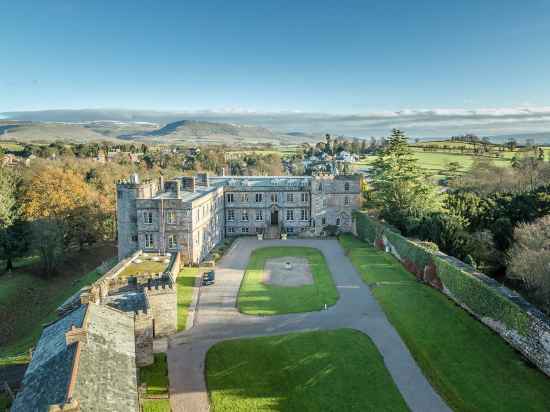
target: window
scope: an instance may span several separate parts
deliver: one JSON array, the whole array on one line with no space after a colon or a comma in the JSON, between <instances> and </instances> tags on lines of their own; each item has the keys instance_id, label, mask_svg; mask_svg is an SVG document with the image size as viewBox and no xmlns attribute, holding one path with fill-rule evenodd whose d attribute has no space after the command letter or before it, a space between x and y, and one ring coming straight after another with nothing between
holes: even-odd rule
<instances>
[{"instance_id":1,"label":"window","mask_svg":"<svg viewBox=\"0 0 550 412\"><path fill-rule=\"evenodd\" d=\"M235 233L235 228L233 227L228 227L227 230L228 233Z\"/></svg>"},{"instance_id":2,"label":"window","mask_svg":"<svg viewBox=\"0 0 550 412\"><path fill-rule=\"evenodd\" d=\"M327 218L323 217L321 223L323 224L321 225L326 225L326 219Z\"/></svg>"},{"instance_id":3,"label":"window","mask_svg":"<svg viewBox=\"0 0 550 412\"><path fill-rule=\"evenodd\" d=\"M145 236L145 246L146 248L150 248L154 247L154 243L153 234L151 233L146 233Z\"/></svg>"},{"instance_id":4,"label":"window","mask_svg":"<svg viewBox=\"0 0 550 412\"><path fill-rule=\"evenodd\" d=\"M152 212L149 212L145 211L147 212L143 212L143 222L146 224L152 224L153 222L153 216Z\"/></svg>"},{"instance_id":5,"label":"window","mask_svg":"<svg viewBox=\"0 0 550 412\"><path fill-rule=\"evenodd\" d=\"M132 235L131 237L131 241L133 242L137 242L138 240L138 236L136 235Z\"/></svg>"},{"instance_id":6,"label":"window","mask_svg":"<svg viewBox=\"0 0 550 412\"><path fill-rule=\"evenodd\" d=\"M308 210L306 209L301 209L301 220L308 220Z\"/></svg>"},{"instance_id":7,"label":"window","mask_svg":"<svg viewBox=\"0 0 550 412\"><path fill-rule=\"evenodd\" d=\"M277 193L272 193L271 196L271 201L274 203L278 202L277 201Z\"/></svg>"},{"instance_id":8,"label":"window","mask_svg":"<svg viewBox=\"0 0 550 412\"><path fill-rule=\"evenodd\" d=\"M172 234L171 233L168 237L168 247L172 249L176 248L177 246L177 244L176 235Z\"/></svg>"},{"instance_id":9,"label":"window","mask_svg":"<svg viewBox=\"0 0 550 412\"><path fill-rule=\"evenodd\" d=\"M263 214L262 210L257 210L256 213L256 221L263 221Z\"/></svg>"},{"instance_id":10,"label":"window","mask_svg":"<svg viewBox=\"0 0 550 412\"><path fill-rule=\"evenodd\" d=\"M308 193L302 192L301 195L301 201L303 202L307 202L309 199Z\"/></svg>"},{"instance_id":11,"label":"window","mask_svg":"<svg viewBox=\"0 0 550 412\"><path fill-rule=\"evenodd\" d=\"M347 205L351 204L350 203L350 200L348 196L345 196L344 200L344 204Z\"/></svg>"},{"instance_id":12,"label":"window","mask_svg":"<svg viewBox=\"0 0 550 412\"><path fill-rule=\"evenodd\" d=\"M228 193L227 196L227 203L233 203L234 201L234 194L232 193Z\"/></svg>"},{"instance_id":13,"label":"window","mask_svg":"<svg viewBox=\"0 0 550 412\"><path fill-rule=\"evenodd\" d=\"M351 190L350 189L350 185L349 182L346 182L344 186L344 190L347 191Z\"/></svg>"},{"instance_id":14,"label":"window","mask_svg":"<svg viewBox=\"0 0 550 412\"><path fill-rule=\"evenodd\" d=\"M288 227L287 229L286 227L287 233L292 233L294 232L294 228L292 227Z\"/></svg>"},{"instance_id":15,"label":"window","mask_svg":"<svg viewBox=\"0 0 550 412\"><path fill-rule=\"evenodd\" d=\"M248 195L249 194L245 193L241 195L241 202L248 202L249 200Z\"/></svg>"},{"instance_id":16,"label":"window","mask_svg":"<svg viewBox=\"0 0 550 412\"><path fill-rule=\"evenodd\" d=\"M336 221L336 225L339 226L340 224L340 218L337 218Z\"/></svg>"},{"instance_id":17,"label":"window","mask_svg":"<svg viewBox=\"0 0 550 412\"><path fill-rule=\"evenodd\" d=\"M247 227L242 227L241 230L242 233L249 233L249 228Z\"/></svg>"},{"instance_id":18,"label":"window","mask_svg":"<svg viewBox=\"0 0 550 412\"><path fill-rule=\"evenodd\" d=\"M323 199L323 207L325 207L325 209L328 205L328 201L327 199Z\"/></svg>"},{"instance_id":19,"label":"window","mask_svg":"<svg viewBox=\"0 0 550 412\"><path fill-rule=\"evenodd\" d=\"M241 215L242 221L247 221L249 220L248 211L249 210L244 209L241 211Z\"/></svg>"},{"instance_id":20,"label":"window","mask_svg":"<svg viewBox=\"0 0 550 412\"><path fill-rule=\"evenodd\" d=\"M255 201L258 203L262 202L263 198L263 197L262 193L256 193L255 196Z\"/></svg>"},{"instance_id":21,"label":"window","mask_svg":"<svg viewBox=\"0 0 550 412\"><path fill-rule=\"evenodd\" d=\"M290 221L294 220L294 216L293 209L287 209L287 213L286 220Z\"/></svg>"},{"instance_id":22,"label":"window","mask_svg":"<svg viewBox=\"0 0 550 412\"><path fill-rule=\"evenodd\" d=\"M294 194L292 193L287 193L287 202L293 202L294 200Z\"/></svg>"},{"instance_id":23,"label":"window","mask_svg":"<svg viewBox=\"0 0 550 412\"><path fill-rule=\"evenodd\" d=\"M322 191L323 188L322 183L319 183L318 187L318 191Z\"/></svg>"},{"instance_id":24,"label":"window","mask_svg":"<svg viewBox=\"0 0 550 412\"><path fill-rule=\"evenodd\" d=\"M173 211L171 210L167 212L167 223L170 224L176 224L176 213Z\"/></svg>"},{"instance_id":25,"label":"window","mask_svg":"<svg viewBox=\"0 0 550 412\"><path fill-rule=\"evenodd\" d=\"M235 214L233 209L229 209L227 212L227 220L230 221L234 221L235 219Z\"/></svg>"}]
</instances>

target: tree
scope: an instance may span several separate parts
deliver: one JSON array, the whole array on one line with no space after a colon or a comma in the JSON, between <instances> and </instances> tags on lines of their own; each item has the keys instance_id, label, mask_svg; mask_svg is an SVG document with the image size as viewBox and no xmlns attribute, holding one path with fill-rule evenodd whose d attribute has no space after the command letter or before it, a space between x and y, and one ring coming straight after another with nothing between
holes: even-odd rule
<instances>
[{"instance_id":1,"label":"tree","mask_svg":"<svg viewBox=\"0 0 550 412\"><path fill-rule=\"evenodd\" d=\"M417 159L413 157L411 149L407 146L407 138L400 130L394 129L388 139L387 144L373 166L372 173L372 185L374 189L373 198L375 205L381 209L381 216L393 225L406 232L411 225L422 217L439 208L439 201L435 186L428 181L423 171L418 165Z\"/></svg>"},{"instance_id":2,"label":"tree","mask_svg":"<svg viewBox=\"0 0 550 412\"><path fill-rule=\"evenodd\" d=\"M539 304L543 310L550 314L550 215L541 218L530 224L519 224L514 231L514 244L508 253L508 263L507 276L513 279L518 279L522 281L526 289L535 302Z\"/></svg>"},{"instance_id":3,"label":"tree","mask_svg":"<svg viewBox=\"0 0 550 412\"><path fill-rule=\"evenodd\" d=\"M0 168L0 257L6 261L6 271L11 271L13 268L13 258L21 254L24 249L24 237L22 233L22 228L18 221L20 214L20 209L17 203L17 187L20 181L20 177L14 172L8 169Z\"/></svg>"},{"instance_id":4,"label":"tree","mask_svg":"<svg viewBox=\"0 0 550 412\"><path fill-rule=\"evenodd\" d=\"M98 226L97 222L98 216L103 216L103 205L109 203L91 187L87 185L81 176L70 170L64 170L57 167L47 166L41 168L33 174L23 195L23 214L30 221L44 220L63 228L63 245L67 246L72 242L82 245L82 240L100 237L102 232L98 232Z\"/></svg>"},{"instance_id":5,"label":"tree","mask_svg":"<svg viewBox=\"0 0 550 412\"><path fill-rule=\"evenodd\" d=\"M31 223L32 239L32 243L33 247L41 258L42 271L43 277L50 277L56 273L58 264L60 263L64 255L64 245L63 245L65 229L65 224L59 219L51 217L51 218L40 220L36 220Z\"/></svg>"}]
</instances>

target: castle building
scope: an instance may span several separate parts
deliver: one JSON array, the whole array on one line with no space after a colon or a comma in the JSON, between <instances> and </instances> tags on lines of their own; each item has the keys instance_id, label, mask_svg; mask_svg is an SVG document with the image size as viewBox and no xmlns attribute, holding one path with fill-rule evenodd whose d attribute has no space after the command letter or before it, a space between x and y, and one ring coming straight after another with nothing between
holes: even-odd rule
<instances>
[{"instance_id":1,"label":"castle building","mask_svg":"<svg viewBox=\"0 0 550 412\"><path fill-rule=\"evenodd\" d=\"M300 176L223 176L212 177L200 172L197 176L187 176L165 181L162 176L156 181L141 182L136 174L127 181L118 182L117 187L118 251L120 260L136 251L167 253L181 251L182 259L196 264L206 257L215 245L226 237L246 235L268 234L274 238L285 232L288 236L312 237L325 235L328 226L348 233L352 227L352 212L361 206L361 179L360 175Z\"/></svg>"}]
</instances>

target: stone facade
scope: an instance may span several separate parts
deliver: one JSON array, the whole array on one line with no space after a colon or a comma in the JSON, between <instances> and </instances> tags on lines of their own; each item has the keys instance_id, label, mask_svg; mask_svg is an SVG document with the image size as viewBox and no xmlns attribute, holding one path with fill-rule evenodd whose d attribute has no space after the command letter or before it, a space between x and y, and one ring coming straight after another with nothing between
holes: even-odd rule
<instances>
[{"instance_id":1,"label":"stone facade","mask_svg":"<svg viewBox=\"0 0 550 412\"><path fill-rule=\"evenodd\" d=\"M251 235L273 231L290 235L317 236L324 235L326 226L336 226L340 231L349 232L352 228L352 212L361 206L361 177L357 175L319 176L280 176L210 177L204 173L193 177L183 177L165 182L161 177L157 182L151 181L140 183L136 174L128 182L120 182L117 186L117 198L119 258L122 259L139 249L149 252L179 252L186 262L198 263L204 259L216 244L226 236Z\"/></svg>"}]
</instances>

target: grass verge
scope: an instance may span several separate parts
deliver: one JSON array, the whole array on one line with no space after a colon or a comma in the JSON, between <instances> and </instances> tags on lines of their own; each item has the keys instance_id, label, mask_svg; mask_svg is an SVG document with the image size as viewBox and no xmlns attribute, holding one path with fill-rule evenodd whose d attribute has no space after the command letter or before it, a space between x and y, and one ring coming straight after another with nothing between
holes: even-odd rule
<instances>
[{"instance_id":1,"label":"grass verge","mask_svg":"<svg viewBox=\"0 0 550 412\"><path fill-rule=\"evenodd\" d=\"M412 275L408 274L397 260L387 254L395 273L391 273L390 267L379 264L378 253L363 242L343 235L341 242L355 266L366 282L392 281L400 277L406 282L397 284L387 283L377 283L371 291L402 338L425 375L451 408L457 411L550 411L550 380L530 364L501 338L458 306L439 291L414 281Z\"/></svg>"},{"instance_id":2,"label":"grass verge","mask_svg":"<svg viewBox=\"0 0 550 412\"><path fill-rule=\"evenodd\" d=\"M148 385L142 401L144 412L170 412L170 405L168 397L169 393L169 381L167 365L167 358L165 353L154 354L154 363L150 366L139 368L140 382Z\"/></svg>"},{"instance_id":3,"label":"grass verge","mask_svg":"<svg viewBox=\"0 0 550 412\"><path fill-rule=\"evenodd\" d=\"M243 313L255 315L272 315L313 311L322 309L325 305L330 306L335 304L339 297L329 269L321 252L317 249L305 247L268 247L255 250L251 256L239 292L237 304L239 310ZM286 256L301 257L307 257L314 281L314 284L295 287L286 287L262 283L264 267L266 259Z\"/></svg>"},{"instance_id":4,"label":"grass verge","mask_svg":"<svg viewBox=\"0 0 550 412\"><path fill-rule=\"evenodd\" d=\"M198 276L208 269L195 267L182 267L177 279L177 331L185 330L186 326L189 308L192 299L193 291L197 276Z\"/></svg>"},{"instance_id":5,"label":"grass verge","mask_svg":"<svg viewBox=\"0 0 550 412\"><path fill-rule=\"evenodd\" d=\"M166 355L165 353L159 353L154 355L154 364L149 366L140 368L140 382L147 383L147 388L146 395L167 395L169 392L169 382Z\"/></svg>"},{"instance_id":6,"label":"grass verge","mask_svg":"<svg viewBox=\"0 0 550 412\"><path fill-rule=\"evenodd\" d=\"M406 405L384 365L383 360L370 338L360 332L348 329L330 331L296 333L280 336L233 340L216 344L208 351L206 363L206 378L212 409L217 412L260 411L407 411Z\"/></svg>"}]
</instances>

